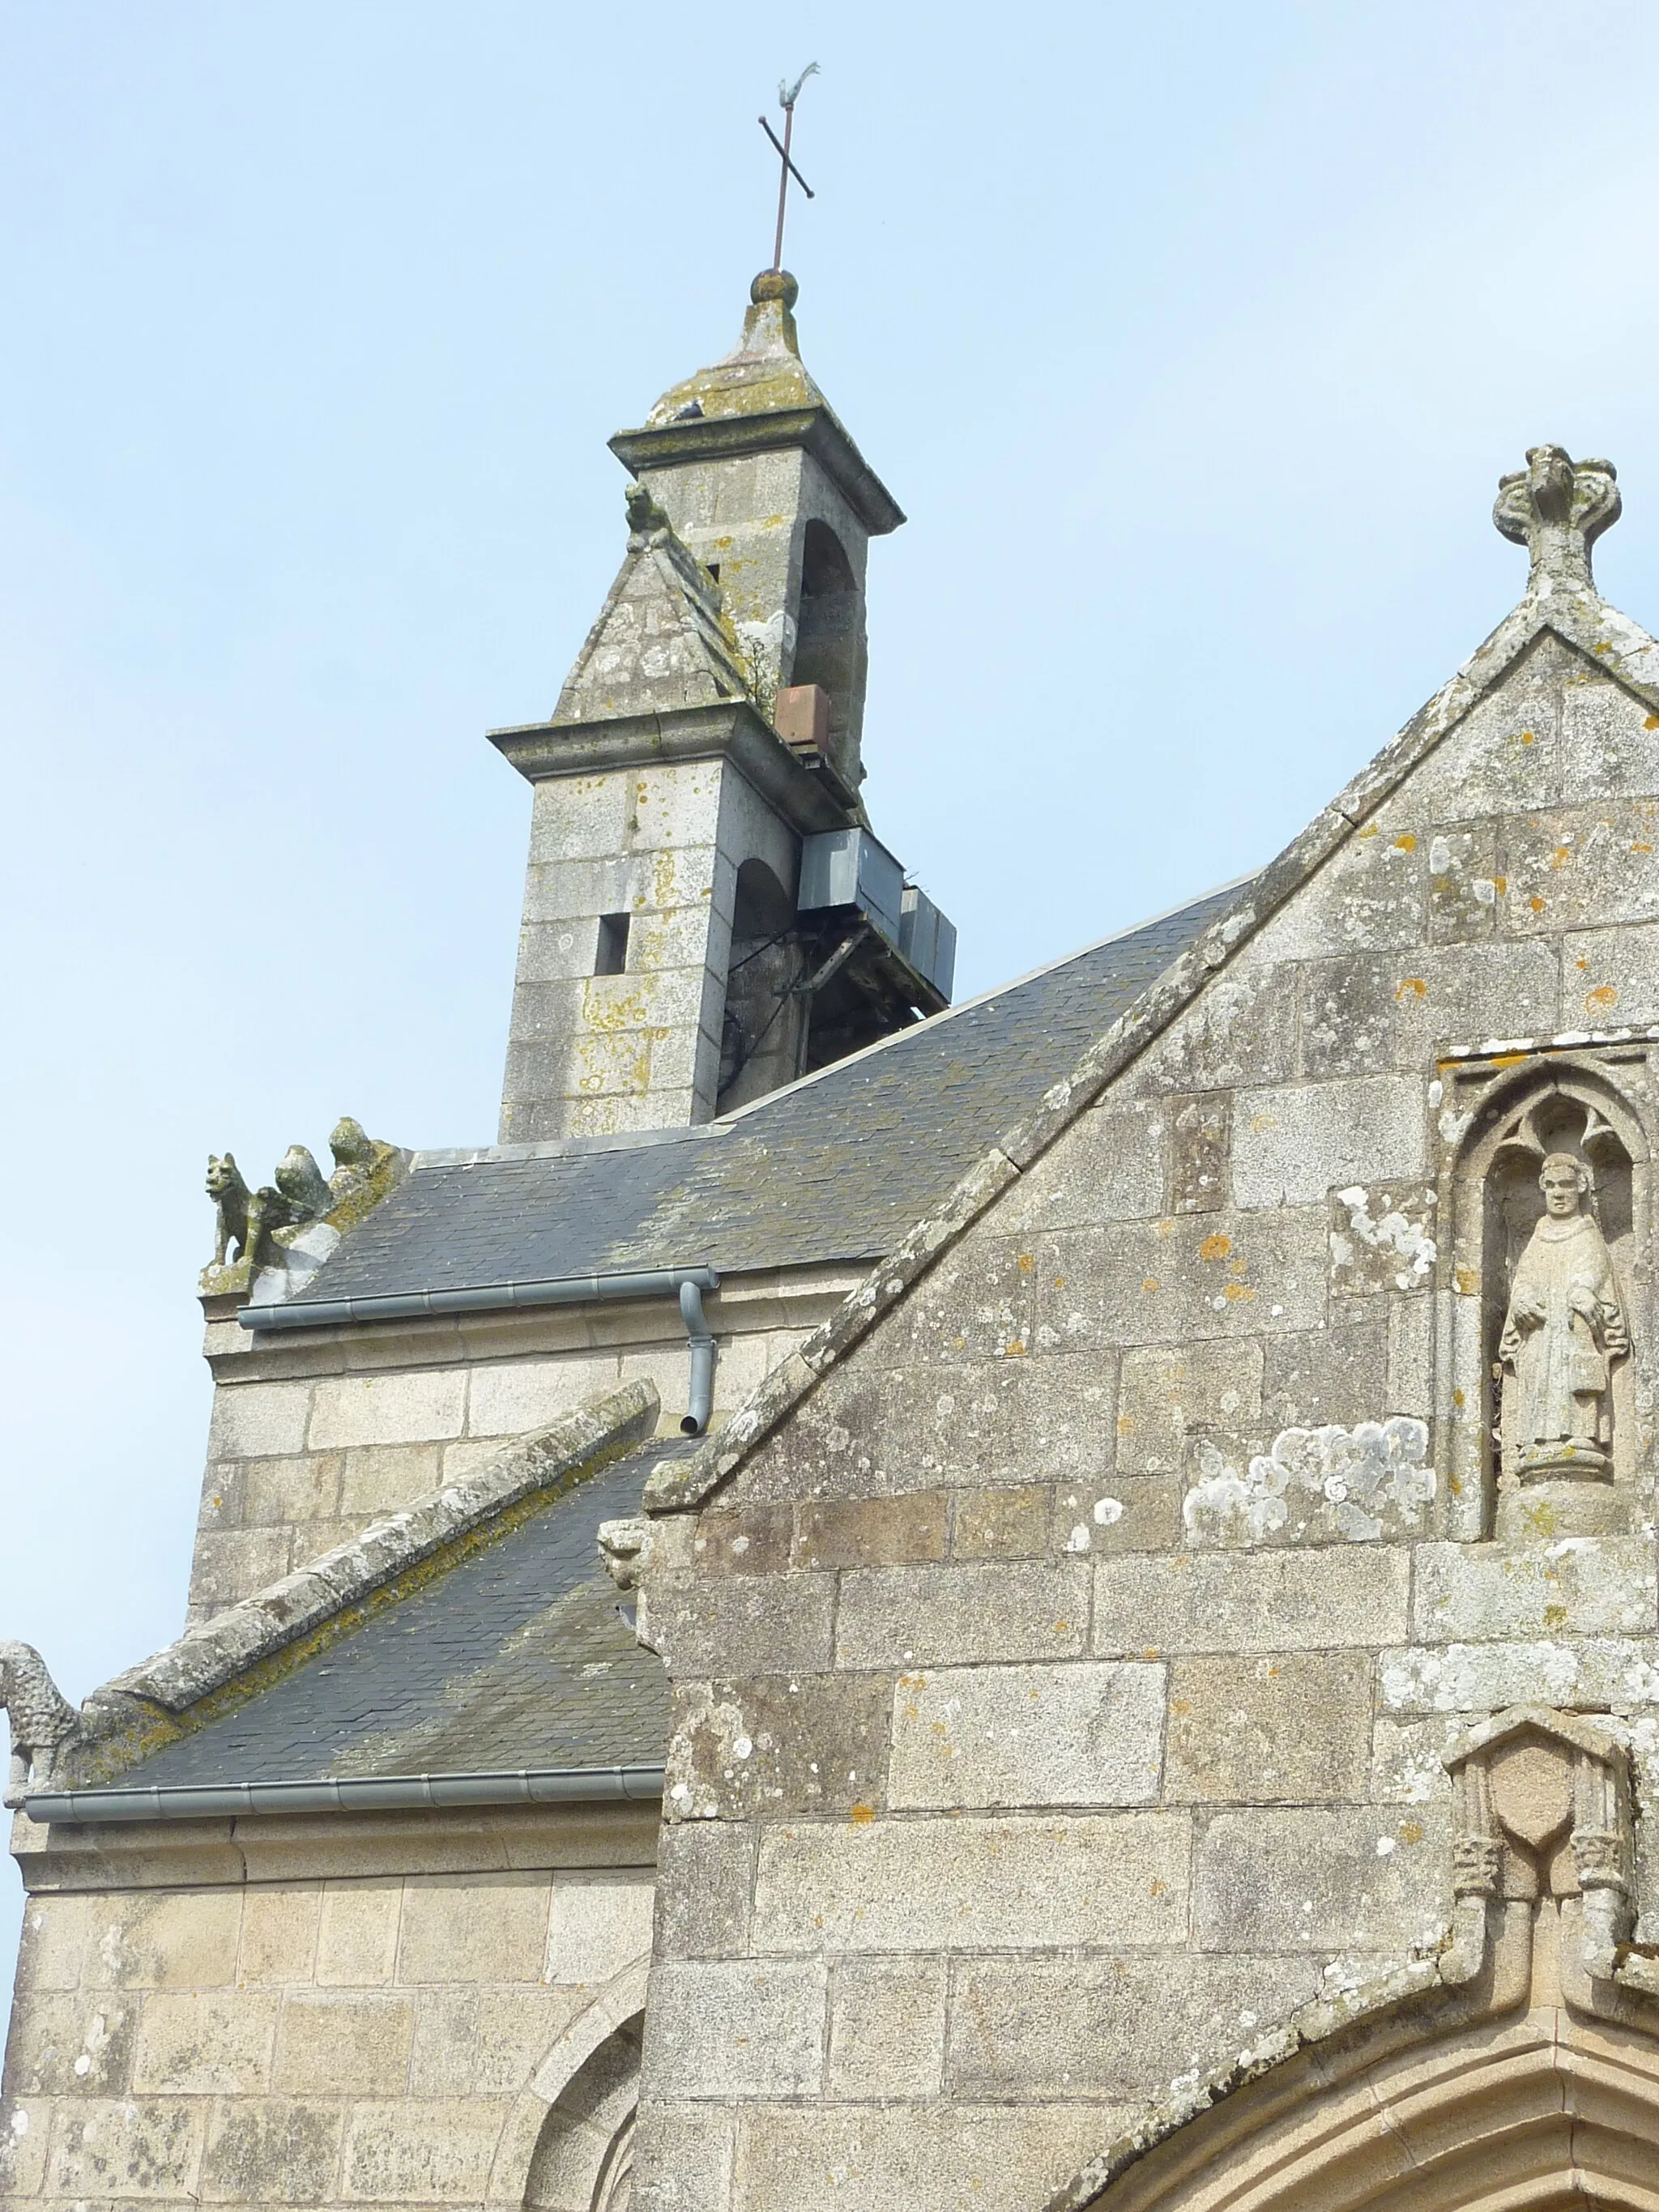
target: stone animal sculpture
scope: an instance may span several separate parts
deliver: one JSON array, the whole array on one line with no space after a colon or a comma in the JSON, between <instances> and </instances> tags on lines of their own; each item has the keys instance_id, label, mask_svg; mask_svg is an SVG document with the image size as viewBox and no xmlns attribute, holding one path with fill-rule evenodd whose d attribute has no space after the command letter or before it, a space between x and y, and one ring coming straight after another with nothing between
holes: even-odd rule
<instances>
[{"instance_id":1,"label":"stone animal sculpture","mask_svg":"<svg viewBox=\"0 0 1659 2212\"><path fill-rule=\"evenodd\" d=\"M76 1711L58 1690L38 1652L26 1643L0 1639L0 1703L9 1713L11 1743L9 1780L0 1802L12 1810L21 1805L29 1785L32 1769L37 1760L49 1767L50 1756L76 1727Z\"/></svg>"},{"instance_id":2,"label":"stone animal sculpture","mask_svg":"<svg viewBox=\"0 0 1659 2212\"><path fill-rule=\"evenodd\" d=\"M216 1208L216 1243L213 1266L225 1267L232 1243L236 1244L238 1259L252 1259L262 1233L264 1209L258 1194L248 1188L232 1154L210 1156L205 1189Z\"/></svg>"},{"instance_id":3,"label":"stone animal sculpture","mask_svg":"<svg viewBox=\"0 0 1659 2212\"><path fill-rule=\"evenodd\" d=\"M323 1218L334 1203L333 1192L308 1148L296 1144L289 1148L275 1171L275 1183L287 1204L286 1224L298 1224Z\"/></svg>"}]
</instances>

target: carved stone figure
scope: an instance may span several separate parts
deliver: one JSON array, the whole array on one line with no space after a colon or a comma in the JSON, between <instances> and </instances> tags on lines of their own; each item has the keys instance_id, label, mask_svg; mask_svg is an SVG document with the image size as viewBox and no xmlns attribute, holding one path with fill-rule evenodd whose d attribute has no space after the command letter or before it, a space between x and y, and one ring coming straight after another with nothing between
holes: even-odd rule
<instances>
[{"instance_id":1,"label":"carved stone figure","mask_svg":"<svg viewBox=\"0 0 1659 2212\"><path fill-rule=\"evenodd\" d=\"M250 1189L231 1153L210 1157L206 1182L207 1194L214 1200L216 1211L216 1243L213 1267L225 1268L231 1245L235 1243L237 1265L252 1265L256 1260L265 1228L268 1202L276 1193Z\"/></svg>"},{"instance_id":2,"label":"carved stone figure","mask_svg":"<svg viewBox=\"0 0 1659 2212\"><path fill-rule=\"evenodd\" d=\"M333 1247L332 1231L343 1232L361 1219L402 1179L410 1160L408 1152L369 1137L357 1121L343 1116L331 1134L335 1174L326 1179L311 1152L301 1144L290 1146L275 1171L273 1185L251 1188L230 1153L210 1158L207 1189L218 1212L216 1255L200 1281L204 1296L246 1294L260 1268L281 1267L291 1291L300 1279L308 1279Z\"/></svg>"},{"instance_id":3,"label":"carved stone figure","mask_svg":"<svg viewBox=\"0 0 1659 2212\"><path fill-rule=\"evenodd\" d=\"M336 1165L328 1183L331 1200L325 1218L343 1233L361 1220L404 1178L411 1156L407 1151L369 1137L360 1122L350 1117L341 1117L330 1135L330 1148Z\"/></svg>"},{"instance_id":4,"label":"carved stone figure","mask_svg":"<svg viewBox=\"0 0 1659 2212\"><path fill-rule=\"evenodd\" d=\"M296 1144L289 1148L275 1171L275 1184L287 1203L287 1224L295 1224L320 1218L327 1213L334 1201L331 1187L307 1147Z\"/></svg>"},{"instance_id":5,"label":"carved stone figure","mask_svg":"<svg viewBox=\"0 0 1659 2212\"><path fill-rule=\"evenodd\" d=\"M1629 1354L1629 1335L1611 1258L1599 1226L1584 1207L1591 1186L1590 1170L1573 1154L1554 1152L1545 1159L1539 1181L1546 1207L1516 1268L1499 1344L1499 1357L1516 1376L1516 1468L1523 1480L1550 1476L1601 1476L1612 1470L1611 1364Z\"/></svg>"},{"instance_id":6,"label":"carved stone figure","mask_svg":"<svg viewBox=\"0 0 1659 2212\"><path fill-rule=\"evenodd\" d=\"M0 1705L8 1711L10 1730L9 1776L2 1801L6 1808L15 1809L24 1802L35 1762L49 1768L52 1755L74 1729L77 1717L75 1710L58 1690L37 1650L21 1641L0 1640Z\"/></svg>"}]
</instances>

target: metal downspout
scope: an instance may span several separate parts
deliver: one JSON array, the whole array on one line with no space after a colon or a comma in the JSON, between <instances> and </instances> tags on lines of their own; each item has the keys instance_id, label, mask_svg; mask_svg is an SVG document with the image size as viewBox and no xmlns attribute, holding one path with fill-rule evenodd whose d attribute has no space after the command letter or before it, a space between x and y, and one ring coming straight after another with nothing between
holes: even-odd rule
<instances>
[{"instance_id":1,"label":"metal downspout","mask_svg":"<svg viewBox=\"0 0 1659 2212\"><path fill-rule=\"evenodd\" d=\"M699 1282L689 1277L680 1283L678 1296L681 1314L686 1328L690 1349L689 1409L680 1423L682 1433L692 1437L704 1432L711 1413L715 1341L705 1318Z\"/></svg>"}]
</instances>

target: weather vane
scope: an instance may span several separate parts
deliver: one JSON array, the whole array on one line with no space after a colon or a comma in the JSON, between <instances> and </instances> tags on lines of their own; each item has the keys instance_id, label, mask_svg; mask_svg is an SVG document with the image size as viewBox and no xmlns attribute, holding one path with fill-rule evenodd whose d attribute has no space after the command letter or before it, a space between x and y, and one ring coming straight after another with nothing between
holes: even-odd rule
<instances>
[{"instance_id":1,"label":"weather vane","mask_svg":"<svg viewBox=\"0 0 1659 2212\"><path fill-rule=\"evenodd\" d=\"M774 256L772 268L775 272L782 270L782 248L788 183L792 175L809 200L815 196L793 161L790 150L794 106L806 77L819 71L817 62L810 64L791 86L785 79L779 85L779 102L785 117L784 133L781 140L763 114L757 119L781 160Z\"/></svg>"}]
</instances>

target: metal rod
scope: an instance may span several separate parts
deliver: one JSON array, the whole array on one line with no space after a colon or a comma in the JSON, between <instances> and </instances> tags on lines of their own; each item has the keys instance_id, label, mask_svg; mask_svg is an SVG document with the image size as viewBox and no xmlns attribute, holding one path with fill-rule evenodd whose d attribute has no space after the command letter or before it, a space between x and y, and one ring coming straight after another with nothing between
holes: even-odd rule
<instances>
[{"instance_id":1,"label":"metal rod","mask_svg":"<svg viewBox=\"0 0 1659 2212\"><path fill-rule=\"evenodd\" d=\"M781 271L787 186L792 165L789 152L793 127L793 104L785 106L785 133L781 152L782 156L773 266L774 273Z\"/></svg>"},{"instance_id":2,"label":"metal rod","mask_svg":"<svg viewBox=\"0 0 1659 2212\"><path fill-rule=\"evenodd\" d=\"M366 1811L469 1805L647 1801L661 1795L665 1773L662 1764L641 1764L590 1770L520 1770L331 1780L186 1785L33 1793L24 1799L24 1809L34 1822L82 1825L149 1820L229 1818L238 1815Z\"/></svg>"},{"instance_id":3,"label":"metal rod","mask_svg":"<svg viewBox=\"0 0 1659 2212\"><path fill-rule=\"evenodd\" d=\"M775 150L787 161L789 172L809 199L815 198L815 194L786 150L784 142L779 140L765 116L762 115L757 118Z\"/></svg>"}]
</instances>

